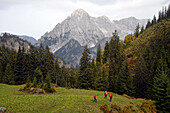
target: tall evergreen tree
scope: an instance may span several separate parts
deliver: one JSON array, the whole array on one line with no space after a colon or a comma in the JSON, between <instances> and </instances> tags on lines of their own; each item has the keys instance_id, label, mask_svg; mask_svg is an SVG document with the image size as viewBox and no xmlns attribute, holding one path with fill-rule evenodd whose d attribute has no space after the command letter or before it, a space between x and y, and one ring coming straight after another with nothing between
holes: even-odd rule
<instances>
[{"instance_id":1,"label":"tall evergreen tree","mask_svg":"<svg viewBox=\"0 0 170 113\"><path fill-rule=\"evenodd\" d=\"M58 60L57 58L55 61L55 83L58 84L58 78L61 74L61 71Z\"/></svg>"},{"instance_id":2,"label":"tall evergreen tree","mask_svg":"<svg viewBox=\"0 0 170 113\"><path fill-rule=\"evenodd\" d=\"M142 54L140 53L139 52L137 63L136 62L135 74L134 83L135 81L136 95L134 96L138 97L143 98L145 97L145 93L147 85L147 81L146 83L147 77L147 73L148 75L145 61L143 58ZM141 49L138 50L141 52Z\"/></svg>"},{"instance_id":3,"label":"tall evergreen tree","mask_svg":"<svg viewBox=\"0 0 170 113\"><path fill-rule=\"evenodd\" d=\"M17 85L25 83L24 82L23 69L23 54L20 47L19 46L19 50L18 50L16 62L14 70L14 78L15 82Z\"/></svg>"},{"instance_id":4,"label":"tall evergreen tree","mask_svg":"<svg viewBox=\"0 0 170 113\"><path fill-rule=\"evenodd\" d=\"M135 33L134 33L136 38L137 38L139 34L139 28L140 30L139 22L137 26L136 25Z\"/></svg>"},{"instance_id":5,"label":"tall evergreen tree","mask_svg":"<svg viewBox=\"0 0 170 113\"><path fill-rule=\"evenodd\" d=\"M127 88L127 84L128 76L130 75L128 67L128 65L125 61L123 64L122 62L122 65L121 69L119 73L118 82L118 94L122 95L123 94L125 93L126 95L128 90Z\"/></svg>"},{"instance_id":6,"label":"tall evergreen tree","mask_svg":"<svg viewBox=\"0 0 170 113\"><path fill-rule=\"evenodd\" d=\"M97 58L96 59L97 67L100 68L101 62L101 55L102 57L101 47L99 43L97 50Z\"/></svg>"},{"instance_id":7,"label":"tall evergreen tree","mask_svg":"<svg viewBox=\"0 0 170 113\"><path fill-rule=\"evenodd\" d=\"M86 45L84 50L82 54L82 56L80 60L80 74L78 80L79 78L78 84L79 82L79 87L81 88L85 88L86 89L90 87L92 87L88 85L91 84L89 82L91 78L90 74L91 76L90 62L91 58L90 57L90 52L88 48L87 49L87 45Z\"/></svg>"},{"instance_id":8,"label":"tall evergreen tree","mask_svg":"<svg viewBox=\"0 0 170 113\"><path fill-rule=\"evenodd\" d=\"M4 83L11 84L15 84L14 79L14 74L10 64L9 62L6 67L5 74L3 78Z\"/></svg>"},{"instance_id":9,"label":"tall evergreen tree","mask_svg":"<svg viewBox=\"0 0 170 113\"><path fill-rule=\"evenodd\" d=\"M144 26L142 26L141 29L140 33L141 35L144 31Z\"/></svg>"},{"instance_id":10,"label":"tall evergreen tree","mask_svg":"<svg viewBox=\"0 0 170 113\"><path fill-rule=\"evenodd\" d=\"M115 31L113 34L113 37L110 42L109 47L109 90L115 92L117 91L117 81L118 75L121 65L122 61L121 59L120 48L120 44L119 37L116 30Z\"/></svg>"},{"instance_id":11,"label":"tall evergreen tree","mask_svg":"<svg viewBox=\"0 0 170 113\"><path fill-rule=\"evenodd\" d=\"M55 83L56 82L55 79L55 72L54 74L55 70L54 65L55 67L54 62L54 57L52 53L50 51L48 46L46 46L45 50L45 54L44 63L45 67L44 76L48 75L47 74L47 72L50 76L52 81L50 82Z\"/></svg>"},{"instance_id":12,"label":"tall evergreen tree","mask_svg":"<svg viewBox=\"0 0 170 113\"><path fill-rule=\"evenodd\" d=\"M109 45L108 41L106 41L103 55L103 64L107 63L107 62L109 55Z\"/></svg>"}]
</instances>

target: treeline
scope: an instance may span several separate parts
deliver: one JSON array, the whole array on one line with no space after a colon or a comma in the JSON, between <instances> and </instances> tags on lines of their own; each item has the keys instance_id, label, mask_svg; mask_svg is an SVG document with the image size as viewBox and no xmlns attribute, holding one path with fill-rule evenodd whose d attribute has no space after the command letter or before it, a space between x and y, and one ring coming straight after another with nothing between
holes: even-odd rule
<instances>
[{"instance_id":1,"label":"treeline","mask_svg":"<svg viewBox=\"0 0 170 113\"><path fill-rule=\"evenodd\" d=\"M69 69L65 68L65 66L60 67L57 59L55 59L53 55L50 51L47 45L45 49L41 44L39 48L36 48L33 46L32 45L28 51L25 51L24 47L19 47L18 52L9 49L4 46L0 47L0 83L13 84L18 85L23 84L27 82L29 77L31 84L36 79L38 84L38 82L41 78L44 82L47 77L48 74L50 76L50 80L52 83L56 83L60 85L61 86L66 86L65 80L67 80L67 78L66 76L68 71L67 71L68 69L70 73L68 74L69 76L72 71L70 70L74 70L73 68ZM42 73L42 78L41 76Z\"/></svg>"},{"instance_id":2,"label":"treeline","mask_svg":"<svg viewBox=\"0 0 170 113\"><path fill-rule=\"evenodd\" d=\"M159 11L157 19L155 15L154 15L152 20L148 20L146 26L145 27L143 26L138 25L140 24L137 25L135 30L134 33L135 34L130 34L126 36L124 42L120 44L122 45L124 49L132 43L130 42L132 42L141 34L146 30L144 29L146 29L154 25L162 20L170 18L170 5L169 3L168 8L166 8L166 6L162 8L163 9Z\"/></svg>"}]
</instances>

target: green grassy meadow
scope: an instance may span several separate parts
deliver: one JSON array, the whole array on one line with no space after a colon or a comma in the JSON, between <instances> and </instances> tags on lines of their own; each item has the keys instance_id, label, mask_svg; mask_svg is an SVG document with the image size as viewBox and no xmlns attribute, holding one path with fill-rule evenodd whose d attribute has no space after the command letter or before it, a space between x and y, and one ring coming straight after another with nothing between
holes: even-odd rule
<instances>
[{"instance_id":1,"label":"green grassy meadow","mask_svg":"<svg viewBox=\"0 0 170 113\"><path fill-rule=\"evenodd\" d=\"M137 109L136 105L141 105L143 102L147 102L151 103L150 101L139 99L129 99L125 97L115 94L112 93L113 97L112 102L109 102L109 98L108 96L106 100L103 96L103 92L101 91L86 90L78 89L69 89L59 87L54 89L57 91L53 94L45 94L37 95L29 94L22 92L18 91L19 89L24 87L24 85L12 85L0 84L0 107L2 106L6 108L7 109L7 113L39 113L37 112L46 113L96 113L102 113L101 109L100 111L100 106L105 104L109 106L116 103L117 104L122 107L127 106L131 104ZM97 103L93 103L93 95L96 94L97 96Z\"/></svg>"}]
</instances>

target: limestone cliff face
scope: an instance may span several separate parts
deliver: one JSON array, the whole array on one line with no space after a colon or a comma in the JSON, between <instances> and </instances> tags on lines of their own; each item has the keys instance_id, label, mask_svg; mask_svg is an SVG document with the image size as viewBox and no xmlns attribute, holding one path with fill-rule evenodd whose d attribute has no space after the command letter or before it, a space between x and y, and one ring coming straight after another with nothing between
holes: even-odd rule
<instances>
[{"instance_id":1,"label":"limestone cliff face","mask_svg":"<svg viewBox=\"0 0 170 113\"><path fill-rule=\"evenodd\" d=\"M18 51L19 46L22 47L26 48L25 49L26 52L30 47L32 45L28 42L19 38L18 36L7 33L5 33L1 35L0 38L0 46L4 46L3 45L6 47L10 49L15 49L13 50Z\"/></svg>"},{"instance_id":2,"label":"limestone cliff face","mask_svg":"<svg viewBox=\"0 0 170 113\"><path fill-rule=\"evenodd\" d=\"M53 53L61 48L66 44L72 39L77 40L81 46L83 46L87 44L89 48L93 47L101 40L106 37L111 37L115 29L117 30L120 37L123 40L126 35L130 33L133 33L138 23L141 25L145 25L147 21L146 19L139 20L133 17L128 18L117 21L110 21L106 16L96 17L92 17L86 12L82 9L77 9L79 10L76 10L61 23L58 23L52 31L48 32L45 33L38 41L38 43L42 43L44 46L48 45Z\"/></svg>"}]
</instances>

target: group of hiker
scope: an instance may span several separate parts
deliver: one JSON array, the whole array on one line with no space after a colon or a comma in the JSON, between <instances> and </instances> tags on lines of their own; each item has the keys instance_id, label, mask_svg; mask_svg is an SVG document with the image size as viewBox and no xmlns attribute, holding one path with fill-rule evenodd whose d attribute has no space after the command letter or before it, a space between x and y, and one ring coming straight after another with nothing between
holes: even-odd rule
<instances>
[{"instance_id":1,"label":"group of hiker","mask_svg":"<svg viewBox=\"0 0 170 113\"><path fill-rule=\"evenodd\" d=\"M105 99L106 97L107 99L107 91L105 91L103 95ZM94 98L94 102L97 102L97 97L95 93ZM110 93L109 92L110 101L111 103L112 98L112 94Z\"/></svg>"}]
</instances>

